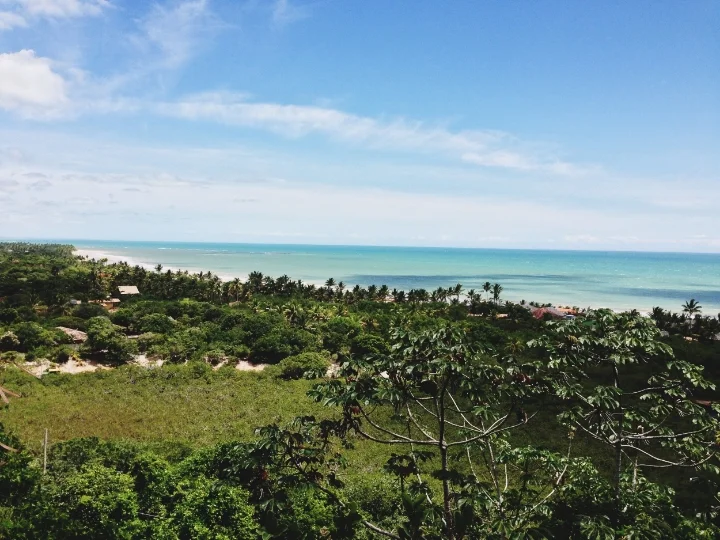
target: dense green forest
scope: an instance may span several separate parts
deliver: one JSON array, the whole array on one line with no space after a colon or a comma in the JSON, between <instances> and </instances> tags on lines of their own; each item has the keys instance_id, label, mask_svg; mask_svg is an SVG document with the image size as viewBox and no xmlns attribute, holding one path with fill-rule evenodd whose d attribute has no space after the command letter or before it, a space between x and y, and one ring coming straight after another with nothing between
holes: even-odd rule
<instances>
[{"instance_id":1,"label":"dense green forest","mask_svg":"<svg viewBox=\"0 0 720 540\"><path fill-rule=\"evenodd\" d=\"M714 384L720 380L720 320L702 314L698 301L690 300L675 314L656 308L651 316L598 310L567 318L535 317L529 306L502 302L502 285L488 283L480 290L449 289L397 291L382 285L350 288L330 278L322 287L254 272L246 279L223 282L214 274L153 270L74 257L72 246L0 243L0 399L0 538L323 539L362 538L717 538L720 534L718 395ZM119 294L124 286L136 286L140 294ZM69 365L85 367L82 373L67 373Z\"/></svg>"}]
</instances>

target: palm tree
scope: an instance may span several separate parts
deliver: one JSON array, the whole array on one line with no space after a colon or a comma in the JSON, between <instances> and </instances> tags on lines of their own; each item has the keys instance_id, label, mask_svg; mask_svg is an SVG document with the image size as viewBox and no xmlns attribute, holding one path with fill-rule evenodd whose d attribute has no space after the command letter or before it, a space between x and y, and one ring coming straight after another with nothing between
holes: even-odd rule
<instances>
[{"instance_id":1,"label":"palm tree","mask_svg":"<svg viewBox=\"0 0 720 540\"><path fill-rule=\"evenodd\" d=\"M503 288L500 284L496 283L492 286L493 299L496 304L498 303L500 299L500 295L503 289Z\"/></svg>"},{"instance_id":2,"label":"palm tree","mask_svg":"<svg viewBox=\"0 0 720 540\"><path fill-rule=\"evenodd\" d=\"M230 285L228 289L229 294L235 296L235 301L238 301L241 288L241 283L239 278L235 278L234 280L230 282Z\"/></svg>"},{"instance_id":3,"label":"palm tree","mask_svg":"<svg viewBox=\"0 0 720 540\"><path fill-rule=\"evenodd\" d=\"M486 291L486 300L489 300L489 292L490 292L492 288L492 285L489 281L484 283L482 288L485 293Z\"/></svg>"},{"instance_id":4,"label":"palm tree","mask_svg":"<svg viewBox=\"0 0 720 540\"><path fill-rule=\"evenodd\" d=\"M653 307L650 316L655 322L658 327L660 326L660 323L664 321L665 317L665 312L663 308L657 306Z\"/></svg>"},{"instance_id":5,"label":"palm tree","mask_svg":"<svg viewBox=\"0 0 720 540\"><path fill-rule=\"evenodd\" d=\"M385 302L389 294L389 289L387 285L383 285L379 288L378 293L378 299L383 302Z\"/></svg>"},{"instance_id":6,"label":"palm tree","mask_svg":"<svg viewBox=\"0 0 720 540\"><path fill-rule=\"evenodd\" d=\"M695 299L691 299L683 305L683 312L687 314L691 319L696 314L700 314L702 307Z\"/></svg>"},{"instance_id":7,"label":"palm tree","mask_svg":"<svg viewBox=\"0 0 720 540\"><path fill-rule=\"evenodd\" d=\"M457 283L453 289L452 287L452 293L455 297L458 302L459 302L459 297L463 290L462 284L458 283L458 285Z\"/></svg>"},{"instance_id":8,"label":"palm tree","mask_svg":"<svg viewBox=\"0 0 720 540\"><path fill-rule=\"evenodd\" d=\"M263 279L264 275L260 272L254 271L249 274L248 279L248 283L253 293L254 292L258 292L262 289Z\"/></svg>"},{"instance_id":9,"label":"palm tree","mask_svg":"<svg viewBox=\"0 0 720 540\"><path fill-rule=\"evenodd\" d=\"M378 287L373 284L368 287L367 292L368 290L368 296L370 300L376 300L378 291Z\"/></svg>"}]
</instances>

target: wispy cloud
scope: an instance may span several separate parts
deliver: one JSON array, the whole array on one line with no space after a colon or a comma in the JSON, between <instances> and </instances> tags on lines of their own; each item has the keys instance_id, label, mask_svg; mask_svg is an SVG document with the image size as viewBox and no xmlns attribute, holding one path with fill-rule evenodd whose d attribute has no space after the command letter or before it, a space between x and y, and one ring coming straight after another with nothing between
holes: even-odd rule
<instances>
[{"instance_id":1,"label":"wispy cloud","mask_svg":"<svg viewBox=\"0 0 720 540\"><path fill-rule=\"evenodd\" d=\"M276 0L273 7L272 16L272 21L275 26L282 27L297 21L308 18L311 15L308 6L296 5L290 2L290 0Z\"/></svg>"},{"instance_id":2,"label":"wispy cloud","mask_svg":"<svg viewBox=\"0 0 720 540\"><path fill-rule=\"evenodd\" d=\"M205 93L177 101L156 104L153 108L156 113L189 120L200 120L268 130L288 137L299 137L314 134L322 134L337 140L359 144L369 148L422 152L431 155L447 155L465 162L485 167L502 168L523 171L536 171L573 176L587 173L594 168L581 166L557 159L525 154L507 147L517 143L513 138L501 132L488 130L474 130L454 131L441 127L429 126L421 122L402 119L385 120L356 115L331 108L314 106L256 102L246 102L243 95L235 96L227 94Z\"/></svg>"},{"instance_id":3,"label":"wispy cloud","mask_svg":"<svg viewBox=\"0 0 720 540\"><path fill-rule=\"evenodd\" d=\"M4 30L8 30L17 27L26 27L27 23L26 19L18 13L6 11L0 11L0 31Z\"/></svg>"},{"instance_id":4,"label":"wispy cloud","mask_svg":"<svg viewBox=\"0 0 720 540\"><path fill-rule=\"evenodd\" d=\"M500 150L488 152L484 154L476 153L467 153L462 156L463 161L481 166L505 168L528 172L532 171L545 172L557 175L570 176L582 176L600 171L598 166L591 166L579 165L559 160L549 160L541 161L535 158L510 151Z\"/></svg>"},{"instance_id":5,"label":"wispy cloud","mask_svg":"<svg viewBox=\"0 0 720 540\"><path fill-rule=\"evenodd\" d=\"M7 30L17 27L23 27L28 25L28 20L36 18L48 18L52 19L73 18L87 16L96 16L101 14L103 10L111 6L109 0L0 0L0 6L7 6L8 11L0 11L0 30Z\"/></svg>"},{"instance_id":6,"label":"wispy cloud","mask_svg":"<svg viewBox=\"0 0 720 540\"><path fill-rule=\"evenodd\" d=\"M213 31L222 25L211 11L207 0L187 0L166 5L155 4L147 15L138 22L140 32L132 37L133 43L140 48L142 53L158 55L160 66L166 68L177 68L189 60L197 51L200 45L202 36Z\"/></svg>"}]
</instances>

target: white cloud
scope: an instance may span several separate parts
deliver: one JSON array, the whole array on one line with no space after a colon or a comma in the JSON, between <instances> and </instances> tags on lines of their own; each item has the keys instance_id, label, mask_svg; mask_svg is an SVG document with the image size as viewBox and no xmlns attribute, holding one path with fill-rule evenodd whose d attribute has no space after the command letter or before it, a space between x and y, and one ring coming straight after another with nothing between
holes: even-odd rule
<instances>
[{"instance_id":1,"label":"white cloud","mask_svg":"<svg viewBox=\"0 0 720 540\"><path fill-rule=\"evenodd\" d=\"M462 156L462 160L471 163L483 166L498 167L506 167L521 170L532 170L536 168L535 164L530 162L526 157L512 152L502 151L494 151L485 154L471 153L467 153Z\"/></svg>"},{"instance_id":2,"label":"white cloud","mask_svg":"<svg viewBox=\"0 0 720 540\"><path fill-rule=\"evenodd\" d=\"M507 168L522 171L532 171L545 172L557 175L568 176L581 176L595 172L599 172L599 168L595 166L580 166L563 161L555 160L540 161L534 158L509 151L501 150L488 152L484 154L474 153L467 153L462 156L462 160L469 163L473 163L481 166Z\"/></svg>"},{"instance_id":3,"label":"white cloud","mask_svg":"<svg viewBox=\"0 0 720 540\"><path fill-rule=\"evenodd\" d=\"M75 17L91 15L99 15L102 11L102 9L107 7L111 4L106 0L15 0L15 3L21 6L28 14L50 17Z\"/></svg>"},{"instance_id":4,"label":"white cloud","mask_svg":"<svg viewBox=\"0 0 720 540\"><path fill-rule=\"evenodd\" d=\"M24 27L28 25L28 19L37 18L45 18L58 19L100 15L104 9L112 6L108 0L0 0L0 5L8 6L11 11L0 11L0 30L7 30L17 27Z\"/></svg>"},{"instance_id":5,"label":"white cloud","mask_svg":"<svg viewBox=\"0 0 720 540\"><path fill-rule=\"evenodd\" d=\"M4 30L8 30L17 27L27 27L27 22L24 17L17 13L5 11L0 11L0 31Z\"/></svg>"},{"instance_id":6,"label":"white cloud","mask_svg":"<svg viewBox=\"0 0 720 540\"><path fill-rule=\"evenodd\" d=\"M37 57L33 50L22 50L15 53L6 53L0 54L0 108L10 111L14 111L26 116L46 116L55 114L58 108L67 103L66 88L66 82L61 75L53 71L51 62L48 58Z\"/></svg>"},{"instance_id":7,"label":"white cloud","mask_svg":"<svg viewBox=\"0 0 720 540\"><path fill-rule=\"evenodd\" d=\"M175 68L186 62L195 52L199 45L200 35L219 25L214 15L209 10L207 0L187 0L170 6L154 5L147 16L139 22L141 33L133 37L132 41L144 52L158 52L161 56L162 67L169 68Z\"/></svg>"},{"instance_id":8,"label":"white cloud","mask_svg":"<svg viewBox=\"0 0 720 540\"><path fill-rule=\"evenodd\" d=\"M205 93L174 102L157 104L153 109L160 114L191 120L204 120L234 125L264 129L286 136L297 137L313 134L322 134L344 141L358 143L371 148L424 152L430 155L449 155L454 158L485 167L503 168L519 171L537 171L565 175L579 175L591 170L555 159L524 155L504 147L518 143L505 134L495 131L466 130L454 132L442 127L428 126L422 123L403 120L382 120L350 114L336 109L313 106L277 104L245 101L244 96L235 96L223 93Z\"/></svg>"}]
</instances>

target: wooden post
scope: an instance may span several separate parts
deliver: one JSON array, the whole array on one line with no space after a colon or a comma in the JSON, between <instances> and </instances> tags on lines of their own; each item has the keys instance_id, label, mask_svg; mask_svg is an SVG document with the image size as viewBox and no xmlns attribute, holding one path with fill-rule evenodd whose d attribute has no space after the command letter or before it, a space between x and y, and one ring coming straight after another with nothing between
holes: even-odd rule
<instances>
[{"instance_id":1,"label":"wooden post","mask_svg":"<svg viewBox=\"0 0 720 540\"><path fill-rule=\"evenodd\" d=\"M46 474L47 470L47 457L48 435L48 430L49 429L45 428L44 445L44 449L43 470L43 474Z\"/></svg>"}]
</instances>

